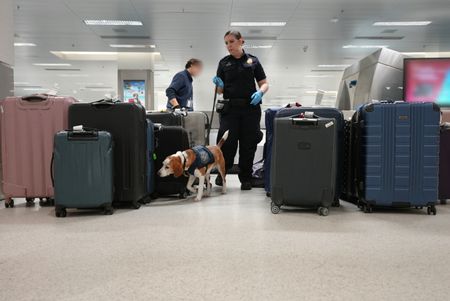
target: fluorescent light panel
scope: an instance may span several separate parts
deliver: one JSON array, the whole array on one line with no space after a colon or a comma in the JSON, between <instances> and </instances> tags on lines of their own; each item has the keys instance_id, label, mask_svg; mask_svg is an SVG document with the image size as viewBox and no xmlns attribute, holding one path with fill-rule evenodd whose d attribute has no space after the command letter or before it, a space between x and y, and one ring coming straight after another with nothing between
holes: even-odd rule
<instances>
[{"instance_id":1,"label":"fluorescent light panel","mask_svg":"<svg viewBox=\"0 0 450 301\"><path fill-rule=\"evenodd\" d=\"M341 48L348 49L370 49L387 48L390 46L384 45L345 45Z\"/></svg>"},{"instance_id":2,"label":"fluorescent light panel","mask_svg":"<svg viewBox=\"0 0 450 301\"><path fill-rule=\"evenodd\" d=\"M15 45L13 46L18 47L34 47L37 45L33 43L27 43L17 42L13 44Z\"/></svg>"},{"instance_id":3,"label":"fluorescent light panel","mask_svg":"<svg viewBox=\"0 0 450 301\"><path fill-rule=\"evenodd\" d=\"M426 26L432 23L431 21L391 21L389 22L377 22L373 23L373 26Z\"/></svg>"},{"instance_id":4,"label":"fluorescent light panel","mask_svg":"<svg viewBox=\"0 0 450 301\"><path fill-rule=\"evenodd\" d=\"M110 44L109 46L113 48L152 48L152 49L156 48L156 45L151 45L133 44Z\"/></svg>"},{"instance_id":5,"label":"fluorescent light panel","mask_svg":"<svg viewBox=\"0 0 450 301\"><path fill-rule=\"evenodd\" d=\"M403 55L412 56L425 57L430 58L449 57L450 57L450 52L402 52Z\"/></svg>"},{"instance_id":6,"label":"fluorescent light panel","mask_svg":"<svg viewBox=\"0 0 450 301\"><path fill-rule=\"evenodd\" d=\"M85 25L98 26L143 26L143 24L141 21L121 20L84 20Z\"/></svg>"},{"instance_id":7,"label":"fluorescent light panel","mask_svg":"<svg viewBox=\"0 0 450 301\"><path fill-rule=\"evenodd\" d=\"M44 66L48 67L65 66L71 66L71 64L67 63L35 63L32 65L37 66Z\"/></svg>"},{"instance_id":8,"label":"fluorescent light panel","mask_svg":"<svg viewBox=\"0 0 450 301\"><path fill-rule=\"evenodd\" d=\"M270 49L274 46L270 45L247 45L245 46L244 47L244 48L249 49Z\"/></svg>"},{"instance_id":9,"label":"fluorescent light panel","mask_svg":"<svg viewBox=\"0 0 450 301\"><path fill-rule=\"evenodd\" d=\"M231 22L230 26L235 27L282 27L286 25L286 22Z\"/></svg>"}]
</instances>

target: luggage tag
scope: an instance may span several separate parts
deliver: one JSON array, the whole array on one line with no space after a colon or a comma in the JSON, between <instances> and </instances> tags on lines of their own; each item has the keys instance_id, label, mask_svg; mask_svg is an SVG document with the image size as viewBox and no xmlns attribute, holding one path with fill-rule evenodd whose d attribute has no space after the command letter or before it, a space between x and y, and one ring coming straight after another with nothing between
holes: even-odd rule
<instances>
[{"instance_id":1,"label":"luggage tag","mask_svg":"<svg viewBox=\"0 0 450 301\"><path fill-rule=\"evenodd\" d=\"M331 121L326 124L325 125L326 128L328 128L334 125L334 123L335 122Z\"/></svg>"}]
</instances>

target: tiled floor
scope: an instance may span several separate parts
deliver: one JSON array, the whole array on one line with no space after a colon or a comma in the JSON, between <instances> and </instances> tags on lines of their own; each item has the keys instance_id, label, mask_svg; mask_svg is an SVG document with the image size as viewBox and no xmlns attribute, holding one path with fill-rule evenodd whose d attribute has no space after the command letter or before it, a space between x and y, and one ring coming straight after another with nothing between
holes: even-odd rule
<instances>
[{"instance_id":1,"label":"tiled floor","mask_svg":"<svg viewBox=\"0 0 450 301\"><path fill-rule=\"evenodd\" d=\"M103 216L96 213L74 211L64 219L56 219L52 208L26 208L21 201L15 209L4 209L2 201L0 212L0 300L258 300L448 300L450 295L450 206L438 206L438 216L428 216L424 210L380 211L369 215L361 212L354 206L345 202L341 208L332 209L328 217L320 217L313 211L304 210L284 211L277 215L270 214L269 201L262 190L240 192L236 177L230 177L229 193L221 196L217 189L214 196L197 203L190 200L153 203L138 210L119 210L112 216Z\"/></svg>"}]
</instances>

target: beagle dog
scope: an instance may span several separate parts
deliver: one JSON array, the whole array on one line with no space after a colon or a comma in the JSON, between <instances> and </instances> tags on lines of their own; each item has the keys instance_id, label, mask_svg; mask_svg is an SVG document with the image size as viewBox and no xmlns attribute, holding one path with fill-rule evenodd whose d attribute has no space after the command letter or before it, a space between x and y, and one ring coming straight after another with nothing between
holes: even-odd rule
<instances>
[{"instance_id":1,"label":"beagle dog","mask_svg":"<svg viewBox=\"0 0 450 301\"><path fill-rule=\"evenodd\" d=\"M169 156L164 160L162 168L156 173L161 177L166 177L172 175L178 177L189 174L189 179L187 184L187 188L191 193L198 193L194 201L200 201L203 196L203 189L205 182L207 183L206 195L209 196L211 192L210 173L216 166L223 180L222 193L226 193L226 182L225 178L226 174L225 165L225 160L221 148L227 139L229 131L226 131L216 146L196 146L190 149L184 151L180 151L173 155ZM199 184L197 190L192 186L196 178L199 178Z\"/></svg>"}]
</instances>

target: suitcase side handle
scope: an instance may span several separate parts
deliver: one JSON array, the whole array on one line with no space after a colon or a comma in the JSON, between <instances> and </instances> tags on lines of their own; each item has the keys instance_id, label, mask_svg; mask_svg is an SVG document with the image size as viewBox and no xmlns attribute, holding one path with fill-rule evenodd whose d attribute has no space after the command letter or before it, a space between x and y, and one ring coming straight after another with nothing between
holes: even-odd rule
<instances>
[{"instance_id":1,"label":"suitcase side handle","mask_svg":"<svg viewBox=\"0 0 450 301\"><path fill-rule=\"evenodd\" d=\"M46 101L48 98L48 96L43 94L35 94L31 95L22 97L22 100L30 102L39 102Z\"/></svg>"},{"instance_id":2,"label":"suitcase side handle","mask_svg":"<svg viewBox=\"0 0 450 301\"><path fill-rule=\"evenodd\" d=\"M67 140L77 141L82 140L98 140L98 132L94 130L88 130L86 131L68 131L67 138Z\"/></svg>"},{"instance_id":3,"label":"suitcase side handle","mask_svg":"<svg viewBox=\"0 0 450 301\"><path fill-rule=\"evenodd\" d=\"M304 126L318 126L319 122L318 123L318 119L312 118L292 118L292 123L293 125Z\"/></svg>"}]
</instances>

